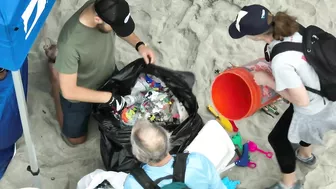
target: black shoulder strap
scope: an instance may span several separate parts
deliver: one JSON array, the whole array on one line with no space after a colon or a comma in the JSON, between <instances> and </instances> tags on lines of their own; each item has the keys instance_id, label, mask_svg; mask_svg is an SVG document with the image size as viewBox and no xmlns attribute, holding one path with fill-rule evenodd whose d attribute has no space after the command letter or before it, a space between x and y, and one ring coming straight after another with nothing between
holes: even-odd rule
<instances>
[{"instance_id":1,"label":"black shoulder strap","mask_svg":"<svg viewBox=\"0 0 336 189\"><path fill-rule=\"evenodd\" d=\"M299 24L299 31L298 31L303 37L305 33L306 28L302 25L300 24Z\"/></svg>"},{"instance_id":2,"label":"black shoulder strap","mask_svg":"<svg viewBox=\"0 0 336 189\"><path fill-rule=\"evenodd\" d=\"M282 42L278 44L273 47L270 57L270 61L271 60L277 55L283 52L290 51L294 51L303 52L303 47L302 43L288 42Z\"/></svg>"},{"instance_id":3,"label":"black shoulder strap","mask_svg":"<svg viewBox=\"0 0 336 189\"><path fill-rule=\"evenodd\" d=\"M190 153L181 153L176 155L176 159L174 163L173 170L173 182L183 182L184 184L185 174L186 170L187 158L189 154Z\"/></svg>"},{"instance_id":4,"label":"black shoulder strap","mask_svg":"<svg viewBox=\"0 0 336 189\"><path fill-rule=\"evenodd\" d=\"M277 54L283 53L281 52L291 51L295 51L304 52L303 49L303 45L301 43L287 42L283 42L274 46L271 53L269 58L270 58L271 61ZM299 31L300 35L304 36L306 28L302 25L299 22ZM265 47L265 53L266 51L266 45Z\"/></svg>"},{"instance_id":5,"label":"black shoulder strap","mask_svg":"<svg viewBox=\"0 0 336 189\"><path fill-rule=\"evenodd\" d=\"M167 176L159 178L154 181L157 185L158 184L162 181L164 180L173 179L173 175L167 175Z\"/></svg>"},{"instance_id":6,"label":"black shoulder strap","mask_svg":"<svg viewBox=\"0 0 336 189\"><path fill-rule=\"evenodd\" d=\"M131 174L142 187L146 189L160 189L160 187L153 181L151 179L145 172L142 168L136 168L132 170L131 169Z\"/></svg>"}]
</instances>

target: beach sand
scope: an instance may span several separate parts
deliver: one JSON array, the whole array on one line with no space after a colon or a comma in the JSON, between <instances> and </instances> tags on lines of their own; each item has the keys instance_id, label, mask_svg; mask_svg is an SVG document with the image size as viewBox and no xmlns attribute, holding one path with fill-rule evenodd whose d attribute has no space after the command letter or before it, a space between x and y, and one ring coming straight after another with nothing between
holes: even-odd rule
<instances>
[{"instance_id":1,"label":"beach sand","mask_svg":"<svg viewBox=\"0 0 336 189\"><path fill-rule=\"evenodd\" d=\"M213 118L207 111L206 106L211 103L210 86L215 76L214 69L224 70L231 64L242 65L263 56L263 43L255 42L247 39L235 40L231 39L227 31L229 25L235 17L240 7L257 2L267 7L273 12L286 10L291 14L299 17L298 21L304 25L315 24L330 32L335 34L336 2L331 0L187 0L128 0L130 5L133 18L136 23L136 34L154 49L158 59L157 64L179 70L186 70L195 73L197 81L193 90L198 99L200 113L205 121ZM50 92L50 83L48 77L48 69L47 60L42 48L44 38L49 37L53 40L57 40L58 34L66 20L80 7L84 4L86 0L57 0L41 32L29 54L29 82L28 107L32 137L34 142L41 173L43 189L58 189L69 188L74 189L79 179L98 168L103 168L99 146L100 137L96 122L91 120L88 142L76 148L70 148L61 140L55 115L55 110ZM305 180L305 189L336 189L336 132L328 134L325 138L325 146L314 146L314 151L317 155L320 164L313 170L306 168L300 164L296 165L299 178ZM257 169L240 168L236 167L222 175L241 181L240 189L259 189L270 185L280 178L280 172L275 158L270 160L259 154L251 154L252 159L257 163ZM14 189L31 186L32 176L25 170L29 162L24 141L21 137L17 144L17 153L0 184L0 189ZM279 117L274 119L263 113L257 113L249 118L236 122L244 139L254 141L266 150L272 150L266 138ZM117 49L116 58L119 68L139 57L135 50L119 38L116 43ZM281 114L285 109L287 104L279 103Z\"/></svg>"}]
</instances>

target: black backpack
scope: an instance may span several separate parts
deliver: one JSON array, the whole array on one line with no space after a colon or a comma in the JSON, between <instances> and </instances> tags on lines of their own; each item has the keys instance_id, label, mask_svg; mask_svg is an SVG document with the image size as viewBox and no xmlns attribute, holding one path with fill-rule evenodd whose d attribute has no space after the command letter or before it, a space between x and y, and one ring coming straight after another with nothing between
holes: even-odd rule
<instances>
[{"instance_id":1,"label":"black backpack","mask_svg":"<svg viewBox=\"0 0 336 189\"><path fill-rule=\"evenodd\" d=\"M325 97L331 101L336 101L336 38L331 34L327 32L316 26L309 26L306 28L300 25L300 29L299 33L304 37L302 43L288 42L283 42L278 44L274 46L271 53L269 58L266 52L266 45L265 48L265 57L267 61L271 60L280 53L288 51L298 51L303 53L307 61L313 68L316 72L319 78L321 86L321 91L305 86L308 91L312 92L321 96Z\"/></svg>"},{"instance_id":2,"label":"black backpack","mask_svg":"<svg viewBox=\"0 0 336 189\"><path fill-rule=\"evenodd\" d=\"M173 175L169 175L155 180L155 181L151 180L151 179L142 168L138 168L131 170L131 174L144 189L161 189L158 185L161 181L168 179L173 179L173 182L161 188L163 189L190 189L184 182L186 168L186 164L187 158L189 154L187 153L182 153L176 155L173 165Z\"/></svg>"}]
</instances>

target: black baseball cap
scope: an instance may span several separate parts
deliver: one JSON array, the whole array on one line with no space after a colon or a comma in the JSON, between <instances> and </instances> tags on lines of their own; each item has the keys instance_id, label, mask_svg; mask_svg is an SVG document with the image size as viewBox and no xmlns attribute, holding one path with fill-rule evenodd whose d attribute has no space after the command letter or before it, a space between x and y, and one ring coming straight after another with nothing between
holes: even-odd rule
<instances>
[{"instance_id":1,"label":"black baseball cap","mask_svg":"<svg viewBox=\"0 0 336 189\"><path fill-rule=\"evenodd\" d=\"M126 37L133 33L133 32L135 28L135 24L131 16L130 15L130 9L128 3L124 0L96 0L94 4L94 7L97 14L105 23L109 24L117 35L121 37Z\"/></svg>"},{"instance_id":2,"label":"black baseball cap","mask_svg":"<svg viewBox=\"0 0 336 189\"><path fill-rule=\"evenodd\" d=\"M246 35L250 35L252 36L261 34L267 31L271 28L271 24L268 24L268 18L270 11L262 5L254 4L255 5L245 6L243 7L238 14L235 21L230 25L229 29L229 33L232 38L237 39L242 37Z\"/></svg>"}]
</instances>

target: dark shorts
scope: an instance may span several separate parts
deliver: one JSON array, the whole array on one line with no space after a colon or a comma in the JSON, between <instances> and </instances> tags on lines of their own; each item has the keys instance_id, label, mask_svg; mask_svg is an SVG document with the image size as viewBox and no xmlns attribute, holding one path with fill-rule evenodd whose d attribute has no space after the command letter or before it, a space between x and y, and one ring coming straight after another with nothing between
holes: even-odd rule
<instances>
[{"instance_id":1,"label":"dark shorts","mask_svg":"<svg viewBox=\"0 0 336 189\"><path fill-rule=\"evenodd\" d=\"M90 117L92 110L92 104L90 103L86 103L82 102L74 103L67 100L61 95L60 96L60 100L63 113L63 127L62 132L66 137L71 138L76 138L81 137L86 135L88 131L88 125Z\"/></svg>"}]
</instances>

